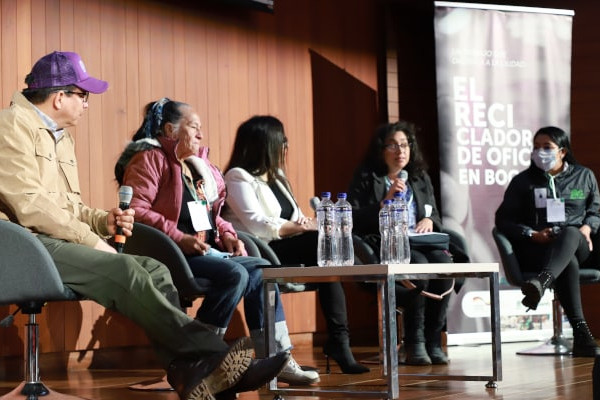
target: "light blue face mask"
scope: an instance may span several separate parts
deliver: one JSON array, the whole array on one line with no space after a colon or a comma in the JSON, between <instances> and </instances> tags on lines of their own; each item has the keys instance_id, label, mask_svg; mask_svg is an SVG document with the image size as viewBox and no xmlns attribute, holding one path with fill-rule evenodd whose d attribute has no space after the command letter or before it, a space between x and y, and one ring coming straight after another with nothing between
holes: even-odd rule
<instances>
[{"instance_id":1,"label":"light blue face mask","mask_svg":"<svg viewBox=\"0 0 600 400\"><path fill-rule=\"evenodd\" d=\"M558 149L534 149L531 154L531 158L535 165L539 168L547 172L554 168L557 163Z\"/></svg>"}]
</instances>

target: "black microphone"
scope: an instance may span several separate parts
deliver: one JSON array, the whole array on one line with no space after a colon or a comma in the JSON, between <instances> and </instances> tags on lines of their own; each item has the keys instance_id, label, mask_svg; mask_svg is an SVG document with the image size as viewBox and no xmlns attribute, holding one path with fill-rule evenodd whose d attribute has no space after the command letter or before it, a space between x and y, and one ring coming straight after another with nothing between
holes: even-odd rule
<instances>
[{"instance_id":1,"label":"black microphone","mask_svg":"<svg viewBox=\"0 0 600 400\"><path fill-rule=\"evenodd\" d=\"M133 193L133 189L129 186L124 185L120 187L118 194L119 194L119 207L121 210L125 210L129 208ZM122 227L117 225L116 232L114 237L115 247L118 253L123 253L123 248L126 240L126 236L123 233Z\"/></svg>"},{"instance_id":2,"label":"black microphone","mask_svg":"<svg viewBox=\"0 0 600 400\"><path fill-rule=\"evenodd\" d=\"M401 170L398 174L398 178L405 182L408 180L408 172L405 170Z\"/></svg>"}]
</instances>

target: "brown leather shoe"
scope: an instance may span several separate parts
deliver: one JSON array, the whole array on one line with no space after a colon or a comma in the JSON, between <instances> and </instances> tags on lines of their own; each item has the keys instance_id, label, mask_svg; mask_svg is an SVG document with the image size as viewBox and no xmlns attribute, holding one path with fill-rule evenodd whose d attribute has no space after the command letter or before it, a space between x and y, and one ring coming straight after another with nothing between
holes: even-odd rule
<instances>
[{"instance_id":1,"label":"brown leather shoe","mask_svg":"<svg viewBox=\"0 0 600 400\"><path fill-rule=\"evenodd\" d=\"M240 380L232 387L214 396L218 400L224 400L235 399L235 394L238 393L256 390L265 385L276 376L277 376L287 363L290 357L289 352L281 352L273 356L268 358L252 360L250 365Z\"/></svg>"},{"instance_id":2,"label":"brown leather shoe","mask_svg":"<svg viewBox=\"0 0 600 400\"><path fill-rule=\"evenodd\" d=\"M253 348L250 338L243 338L238 340L225 352L219 353L200 359L177 359L172 362L167 371L167 380L179 395L181 400L215 400L214 395L228 389L233 386L242 378L252 361Z\"/></svg>"}]
</instances>

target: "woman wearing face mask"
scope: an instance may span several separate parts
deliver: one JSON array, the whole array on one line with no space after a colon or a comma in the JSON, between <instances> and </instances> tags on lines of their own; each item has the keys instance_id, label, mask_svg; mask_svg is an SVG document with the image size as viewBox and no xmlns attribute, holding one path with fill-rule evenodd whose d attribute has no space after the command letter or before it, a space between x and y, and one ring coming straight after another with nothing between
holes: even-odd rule
<instances>
[{"instance_id":1,"label":"woman wearing face mask","mask_svg":"<svg viewBox=\"0 0 600 400\"><path fill-rule=\"evenodd\" d=\"M597 266L598 257L593 242L600 226L600 198L596 178L591 170L577 163L573 155L566 132L556 127L544 127L537 131L533 139L532 163L530 167L513 178L506 190L503 201L496 212L495 225L511 240L520 267L529 272L538 272L538 276L523 284L522 291L525 296L521 302L527 307L535 310L546 289L553 286L570 323L574 333L573 356L594 357L599 351L585 320L580 297L579 268L590 265Z\"/></svg>"}]
</instances>

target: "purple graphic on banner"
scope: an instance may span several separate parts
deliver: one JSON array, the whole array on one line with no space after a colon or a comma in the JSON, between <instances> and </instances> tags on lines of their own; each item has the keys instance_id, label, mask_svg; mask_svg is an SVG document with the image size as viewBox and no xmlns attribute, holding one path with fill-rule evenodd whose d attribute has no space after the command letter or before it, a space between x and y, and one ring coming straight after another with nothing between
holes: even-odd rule
<instances>
[{"instance_id":1,"label":"purple graphic on banner","mask_svg":"<svg viewBox=\"0 0 600 400\"><path fill-rule=\"evenodd\" d=\"M567 10L549 10L460 3L436 2L435 19L437 89L439 124L440 156L442 210L444 226L463 234L469 244L469 252L473 262L500 261L491 235L495 211L501 201L505 188L512 177L530 165L533 133L542 126L556 125L570 132L570 99L572 12ZM448 318L449 333L465 333L489 331L489 318L466 318L464 298L486 288L480 280L468 278L464 288L451 301Z\"/></svg>"}]
</instances>

